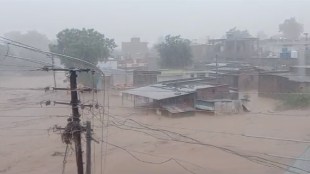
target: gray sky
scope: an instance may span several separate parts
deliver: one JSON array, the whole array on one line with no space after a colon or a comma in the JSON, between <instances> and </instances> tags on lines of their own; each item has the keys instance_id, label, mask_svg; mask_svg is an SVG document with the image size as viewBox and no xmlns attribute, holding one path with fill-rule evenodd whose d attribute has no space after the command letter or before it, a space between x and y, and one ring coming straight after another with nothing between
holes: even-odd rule
<instances>
[{"instance_id":1,"label":"gray sky","mask_svg":"<svg viewBox=\"0 0 310 174\"><path fill-rule=\"evenodd\" d=\"M220 37L229 29L235 27L242 29L248 29L251 34L256 35L258 31L263 31L270 36L278 33L278 24L282 22L287 18L294 17L300 22L304 24L305 31L309 32L310 22L309 13L310 0L103 0L99 1L91 0L0 0L0 34L14 30L23 31L32 30L36 30L47 35L51 39L55 39L56 33L65 28L94 28L109 37L114 38L118 44L123 41L129 40L133 36L139 36L143 41L156 42L158 38L167 34L180 34L184 37L191 39L197 39L202 40L208 37L213 38Z\"/></svg>"}]
</instances>

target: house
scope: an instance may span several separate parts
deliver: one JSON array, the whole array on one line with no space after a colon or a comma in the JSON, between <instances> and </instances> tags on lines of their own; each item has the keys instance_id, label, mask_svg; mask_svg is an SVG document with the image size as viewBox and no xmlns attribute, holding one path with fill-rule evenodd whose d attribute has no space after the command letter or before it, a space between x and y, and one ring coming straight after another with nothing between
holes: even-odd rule
<instances>
[{"instance_id":1,"label":"house","mask_svg":"<svg viewBox=\"0 0 310 174\"><path fill-rule=\"evenodd\" d=\"M268 39L262 40L260 41L260 45L261 57L268 57L289 59L292 58L303 58L305 54L305 46L309 45L310 44L310 40L305 39L299 40L278 39L276 39L270 38L272 39Z\"/></svg>"},{"instance_id":2,"label":"house","mask_svg":"<svg viewBox=\"0 0 310 174\"><path fill-rule=\"evenodd\" d=\"M193 114L195 110L194 108L195 104L195 91L193 90L182 91L177 89L178 88L170 87L161 84L152 85L128 90L122 93L122 102L124 98L129 99L133 102L133 107L143 107L149 109L154 109L157 114L163 115L186 114Z\"/></svg>"},{"instance_id":3,"label":"house","mask_svg":"<svg viewBox=\"0 0 310 174\"><path fill-rule=\"evenodd\" d=\"M258 75L260 71L259 69L248 64L244 64L240 63L238 64L227 64L225 67L225 64L221 64L222 66L215 67L211 69L213 73L210 73L210 76L212 76L216 78L216 82L220 84L226 84L230 87L239 90L237 91L241 91L256 90L258 87Z\"/></svg>"},{"instance_id":4,"label":"house","mask_svg":"<svg viewBox=\"0 0 310 174\"><path fill-rule=\"evenodd\" d=\"M296 58L282 59L284 58L273 58L269 57L271 58L254 58L245 60L245 62L246 62L252 65L252 66L263 67L267 68L271 70L288 70L288 68L292 66L296 66L298 63L298 59Z\"/></svg>"},{"instance_id":5,"label":"house","mask_svg":"<svg viewBox=\"0 0 310 174\"><path fill-rule=\"evenodd\" d=\"M209 75L209 71L203 70L160 70L161 73L158 76L158 82L161 82L174 80L178 80L190 78L201 78L208 77Z\"/></svg>"},{"instance_id":6,"label":"house","mask_svg":"<svg viewBox=\"0 0 310 174\"><path fill-rule=\"evenodd\" d=\"M287 71L275 71L277 72L273 72L261 73L259 76L258 94L262 97L266 97L279 98L285 95L285 94L294 93L304 92L306 90L310 87L310 76L300 75L297 74L293 72Z\"/></svg>"},{"instance_id":7,"label":"house","mask_svg":"<svg viewBox=\"0 0 310 174\"><path fill-rule=\"evenodd\" d=\"M134 87L138 87L145 86L157 83L157 76L161 73L158 71L148 71L138 70L134 70L133 73L133 85Z\"/></svg>"},{"instance_id":8,"label":"house","mask_svg":"<svg viewBox=\"0 0 310 174\"><path fill-rule=\"evenodd\" d=\"M259 49L259 39L257 38L230 38L226 39L211 39L208 44L210 45L208 51L209 49L207 56L207 60L212 60L213 62L215 58L214 55L217 55L219 60L226 61L237 61L249 59L256 57L258 57Z\"/></svg>"},{"instance_id":9,"label":"house","mask_svg":"<svg viewBox=\"0 0 310 174\"><path fill-rule=\"evenodd\" d=\"M204 79L183 79L181 80L176 80L163 82L156 84L133 89L127 90L122 92L122 101L126 99L131 101L133 106L138 108L140 107L155 110L157 114L164 115L184 115L193 114L196 110L203 111L207 111L214 112L215 110L203 105L205 103L212 100L221 100L223 99L232 101L238 99L238 92L230 90L228 85L214 84L209 83ZM200 102L200 105L197 105L197 102Z\"/></svg>"},{"instance_id":10,"label":"house","mask_svg":"<svg viewBox=\"0 0 310 174\"><path fill-rule=\"evenodd\" d=\"M138 37L135 37L131 38L130 42L122 42L122 45L121 50L122 48L122 53L125 59L134 59L132 60L140 59L144 59L147 57L148 53L148 43L146 42L141 42L140 38Z\"/></svg>"}]
</instances>

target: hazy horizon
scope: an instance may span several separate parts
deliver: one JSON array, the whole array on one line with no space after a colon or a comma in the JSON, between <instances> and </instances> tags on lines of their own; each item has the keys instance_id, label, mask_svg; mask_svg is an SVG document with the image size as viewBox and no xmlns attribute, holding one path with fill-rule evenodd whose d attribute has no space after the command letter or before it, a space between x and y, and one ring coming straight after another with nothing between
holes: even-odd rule
<instances>
[{"instance_id":1,"label":"hazy horizon","mask_svg":"<svg viewBox=\"0 0 310 174\"><path fill-rule=\"evenodd\" d=\"M310 1L304 0L206 0L121 0L86 1L84 0L51 1L45 0L1 0L2 4L0 8L0 19L1 23L0 32L1 35L10 31L24 31L34 30L47 35L49 39L54 40L58 32L66 28L93 28L110 38L114 38L119 46L122 41L127 41L132 37L140 37L142 41L146 41L152 44L157 42L160 37L169 34L179 34L186 38L199 40L197 42L202 42L208 38L218 38L223 36L226 31L234 27L243 30L248 30L254 37L259 31L264 31L268 36L278 34L278 25L288 18L295 17L297 21L303 24L305 33L309 30L310 19L307 18L308 14L307 9L310 5Z\"/></svg>"}]
</instances>

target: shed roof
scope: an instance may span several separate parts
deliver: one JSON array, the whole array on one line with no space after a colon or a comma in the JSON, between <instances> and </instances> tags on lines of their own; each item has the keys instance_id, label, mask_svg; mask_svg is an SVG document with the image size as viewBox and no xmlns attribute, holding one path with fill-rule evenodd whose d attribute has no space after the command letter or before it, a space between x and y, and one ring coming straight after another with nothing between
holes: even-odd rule
<instances>
[{"instance_id":1,"label":"shed roof","mask_svg":"<svg viewBox=\"0 0 310 174\"><path fill-rule=\"evenodd\" d=\"M190 112L195 111L195 108L188 106L184 106L170 105L166 105L162 107L167 110L169 112L173 114L179 113Z\"/></svg>"},{"instance_id":2,"label":"shed roof","mask_svg":"<svg viewBox=\"0 0 310 174\"><path fill-rule=\"evenodd\" d=\"M291 81L300 82L310 82L310 76L300 75L287 72L288 73L284 72L282 73L267 73L262 75L272 75L277 76L284 77Z\"/></svg>"},{"instance_id":3,"label":"shed roof","mask_svg":"<svg viewBox=\"0 0 310 174\"><path fill-rule=\"evenodd\" d=\"M160 100L164 99L171 98L179 96L187 95L192 93L196 91L194 89L192 90L181 91L176 89L176 88L163 87L162 85L150 85L152 86L147 86L129 90L123 91L123 93L128 94L144 97L156 100Z\"/></svg>"}]
</instances>

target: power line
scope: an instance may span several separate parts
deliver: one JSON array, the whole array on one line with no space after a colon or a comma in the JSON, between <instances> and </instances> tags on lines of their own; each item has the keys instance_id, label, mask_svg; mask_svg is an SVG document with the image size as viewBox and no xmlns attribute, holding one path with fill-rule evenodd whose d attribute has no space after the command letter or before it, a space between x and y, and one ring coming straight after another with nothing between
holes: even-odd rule
<instances>
[{"instance_id":1,"label":"power line","mask_svg":"<svg viewBox=\"0 0 310 174\"><path fill-rule=\"evenodd\" d=\"M13 40L0 36L1 39L3 39L2 43L3 42L9 44L26 49L46 55L50 56L51 55L52 55L64 58L81 62L90 66L96 69L103 75L104 75L104 72L100 69L94 64L88 61L78 58L71 56L66 55L52 52L46 51L44 51L38 48L19 42Z\"/></svg>"},{"instance_id":2,"label":"power line","mask_svg":"<svg viewBox=\"0 0 310 174\"><path fill-rule=\"evenodd\" d=\"M11 55L5 55L8 57L21 60L37 64L45 66L52 66L52 64L47 62L36 60L29 58L20 57Z\"/></svg>"},{"instance_id":3,"label":"power line","mask_svg":"<svg viewBox=\"0 0 310 174\"><path fill-rule=\"evenodd\" d=\"M38 68L36 69L41 68L43 67L39 67L24 65L19 65L5 64L0 64L0 66L9 67L14 67L27 68Z\"/></svg>"},{"instance_id":4,"label":"power line","mask_svg":"<svg viewBox=\"0 0 310 174\"><path fill-rule=\"evenodd\" d=\"M63 115L0 115L0 118L44 118L59 117L69 117L71 116Z\"/></svg>"},{"instance_id":5,"label":"power line","mask_svg":"<svg viewBox=\"0 0 310 174\"><path fill-rule=\"evenodd\" d=\"M102 141L103 142L112 146L120 149L124 151L130 155L132 157L138 161L149 164L154 164L159 165L167 163L171 161L173 161L178 165L188 172L193 174L197 174L196 173L190 170L179 162L179 161L174 158L170 158L166 160L158 162L148 161L141 159L136 156L128 150L127 149L122 147L108 142Z\"/></svg>"},{"instance_id":6,"label":"power line","mask_svg":"<svg viewBox=\"0 0 310 174\"><path fill-rule=\"evenodd\" d=\"M179 127L163 126L159 125L153 125L145 124L143 125L153 126L164 127L178 129L182 129L194 131L199 131L207 133L218 134L230 135L235 136L240 136L248 138L264 139L267 140L281 141L285 141L299 143L304 143L309 144L310 142L310 141L305 140L291 139L275 137L262 136L252 135L242 134L227 132L212 131L208 130L200 129L187 128ZM132 128L137 128L135 127L129 126ZM123 125L125 125L124 123Z\"/></svg>"},{"instance_id":7,"label":"power line","mask_svg":"<svg viewBox=\"0 0 310 174\"><path fill-rule=\"evenodd\" d=\"M66 173L65 172L65 169L67 161L68 147L69 146L67 143L65 150L63 162L62 169L62 174Z\"/></svg>"},{"instance_id":8,"label":"power line","mask_svg":"<svg viewBox=\"0 0 310 174\"><path fill-rule=\"evenodd\" d=\"M286 167L290 167L304 172L310 173L310 171L305 170L297 167L292 166L282 163L266 159L258 156L248 155L244 155L237 152L228 148L223 147L215 145L205 143L201 142L200 141L185 135L167 130L161 129L150 128L150 127L143 125L143 124L131 119L131 120L144 128L152 131L156 131L161 132L165 134L170 134L168 133L174 134L183 138L188 139L191 141L180 140L172 137L168 135L170 139L160 138L157 137L157 139L167 140L185 143L190 144L200 145L210 147L221 150L225 152L233 154L246 159L253 162L260 164L271 166L280 168L287 171ZM294 173L293 171L289 171L289 172L293 172Z\"/></svg>"}]
</instances>

